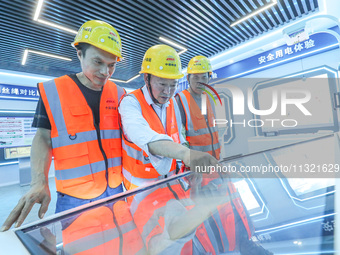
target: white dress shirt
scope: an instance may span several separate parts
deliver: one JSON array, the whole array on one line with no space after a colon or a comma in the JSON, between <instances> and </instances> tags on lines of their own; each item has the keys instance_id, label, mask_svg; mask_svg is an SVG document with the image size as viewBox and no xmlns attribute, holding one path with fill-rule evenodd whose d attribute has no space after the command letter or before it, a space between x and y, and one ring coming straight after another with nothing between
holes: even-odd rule
<instances>
[{"instance_id":1,"label":"white dress shirt","mask_svg":"<svg viewBox=\"0 0 340 255\"><path fill-rule=\"evenodd\" d=\"M119 112L121 116L122 126L124 134L128 140L136 144L140 148L146 152L150 159L150 161L153 166L160 175L165 175L169 173L171 167L172 159L166 157L150 154L148 147L148 143L156 141L165 140L174 141L170 136L164 134L160 134L151 129L150 126L143 116L140 104L134 96L127 95L121 100L119 107ZM161 106L156 105L153 101L146 86L145 85L141 88L147 103L152 106L161 121L165 131L166 131L166 109L169 105L169 101ZM176 117L179 133L181 143L184 143L185 141L181 133L181 127L182 123L176 100L172 100L176 109Z\"/></svg>"}]
</instances>

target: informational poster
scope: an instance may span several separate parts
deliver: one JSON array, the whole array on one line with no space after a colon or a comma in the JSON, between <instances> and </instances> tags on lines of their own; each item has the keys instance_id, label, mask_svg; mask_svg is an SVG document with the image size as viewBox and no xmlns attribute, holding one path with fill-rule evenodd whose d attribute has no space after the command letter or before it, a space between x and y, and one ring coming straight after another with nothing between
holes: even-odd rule
<instances>
[{"instance_id":1,"label":"informational poster","mask_svg":"<svg viewBox=\"0 0 340 255\"><path fill-rule=\"evenodd\" d=\"M11 159L27 157L30 157L31 147L32 146L27 146L23 147L15 147L5 148L5 158L6 160Z\"/></svg>"},{"instance_id":2,"label":"informational poster","mask_svg":"<svg viewBox=\"0 0 340 255\"><path fill-rule=\"evenodd\" d=\"M0 148L12 147L25 146L31 146L33 138L36 132L36 128L31 127L33 119L32 117L0 117Z\"/></svg>"}]
</instances>

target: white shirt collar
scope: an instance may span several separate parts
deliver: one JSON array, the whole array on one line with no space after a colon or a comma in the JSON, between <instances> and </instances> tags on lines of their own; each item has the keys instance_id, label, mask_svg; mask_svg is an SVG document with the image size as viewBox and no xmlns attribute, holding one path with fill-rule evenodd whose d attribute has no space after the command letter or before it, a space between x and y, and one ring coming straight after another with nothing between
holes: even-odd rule
<instances>
[{"instance_id":1,"label":"white shirt collar","mask_svg":"<svg viewBox=\"0 0 340 255\"><path fill-rule=\"evenodd\" d=\"M153 105L152 104L159 107L161 106L156 105L152 99L150 94L145 84L142 88L142 91L146 100L146 101L149 105ZM163 105L165 105L165 107L168 107L170 103L169 101Z\"/></svg>"}]
</instances>

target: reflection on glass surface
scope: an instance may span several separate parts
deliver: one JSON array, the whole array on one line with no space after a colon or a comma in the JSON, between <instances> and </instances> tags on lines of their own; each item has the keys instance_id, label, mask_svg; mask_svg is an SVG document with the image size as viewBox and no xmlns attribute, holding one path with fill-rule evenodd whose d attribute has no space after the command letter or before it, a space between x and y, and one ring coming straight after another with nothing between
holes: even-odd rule
<instances>
[{"instance_id":1,"label":"reflection on glass surface","mask_svg":"<svg viewBox=\"0 0 340 255\"><path fill-rule=\"evenodd\" d=\"M260 207L260 206L255 197L251 191L246 181L245 180L241 180L234 183L234 184L240 195L248 211L254 209L259 209Z\"/></svg>"},{"instance_id":2,"label":"reflection on glass surface","mask_svg":"<svg viewBox=\"0 0 340 255\"><path fill-rule=\"evenodd\" d=\"M328 188L326 187L331 187L335 185L335 179L307 179L302 178L298 179L289 179L288 181L292 189L294 190L295 194L299 196L302 195L313 192L318 190Z\"/></svg>"},{"instance_id":3,"label":"reflection on glass surface","mask_svg":"<svg viewBox=\"0 0 340 255\"><path fill-rule=\"evenodd\" d=\"M256 199L257 194L247 184L246 179L230 179L228 174L200 174L187 172L133 192L127 193L81 210L73 212L16 232L22 241L32 254L177 254L245 254L249 255L264 254L332 254L334 250L334 194L325 194L309 200L296 202L288 196L276 173L271 174L269 178L252 178L251 181L265 203L264 209L250 217L248 211L260 207ZM283 155L282 150L292 151L294 147L307 144L311 147L325 139L339 139L331 135L326 137L266 152L258 153L229 160L223 165L231 165L238 169L243 167L268 164L268 154ZM256 174L241 173L245 177L256 177ZM310 189L316 189L327 184L321 184L317 187L310 186ZM336 153L334 158L340 158Z\"/></svg>"},{"instance_id":4,"label":"reflection on glass surface","mask_svg":"<svg viewBox=\"0 0 340 255\"><path fill-rule=\"evenodd\" d=\"M314 177L316 174L319 177L324 177L322 173L327 174L331 177L335 177L336 172L339 171L339 166L336 162L337 153L334 149L336 145L335 140L331 137L328 138L317 140L312 143L304 143L271 152L270 153L272 160L271 164L280 165L293 165L296 171L305 170L305 177ZM331 178L288 178L287 180L291 189L292 189L296 196L306 195L305 197L316 195L316 191L324 190L324 193L328 187L333 187L335 183L335 179ZM286 173L282 172L283 177L292 177L290 173Z\"/></svg>"},{"instance_id":5,"label":"reflection on glass surface","mask_svg":"<svg viewBox=\"0 0 340 255\"><path fill-rule=\"evenodd\" d=\"M32 249L33 254L38 248L40 252L52 252L56 249L65 254L163 254L221 254L233 251L240 251L245 252L258 250L258 254L272 254L250 239L253 234L254 228L238 193L229 178L223 178L216 176L198 174L191 174L179 179L164 183L138 193L123 200L113 201L55 221L40 227L24 230L25 242L39 244Z\"/></svg>"},{"instance_id":6,"label":"reflection on glass surface","mask_svg":"<svg viewBox=\"0 0 340 255\"><path fill-rule=\"evenodd\" d=\"M288 163L298 166L308 163L312 163L316 165L316 166L321 165L328 163L335 163L335 153L336 153L334 149L335 143L334 139L332 137L328 137L328 138L317 140L312 143L304 143L271 152L271 155L277 165L288 165ZM313 171L318 171L317 166ZM314 173L311 169L310 174ZM283 175L288 176L284 172ZM298 167L296 171L300 169Z\"/></svg>"}]
</instances>

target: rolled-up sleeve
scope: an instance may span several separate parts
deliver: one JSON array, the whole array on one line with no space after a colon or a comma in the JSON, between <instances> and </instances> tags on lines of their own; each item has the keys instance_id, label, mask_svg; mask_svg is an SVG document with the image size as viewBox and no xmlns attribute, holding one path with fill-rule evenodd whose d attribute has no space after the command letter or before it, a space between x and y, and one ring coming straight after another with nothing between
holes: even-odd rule
<instances>
[{"instance_id":1,"label":"rolled-up sleeve","mask_svg":"<svg viewBox=\"0 0 340 255\"><path fill-rule=\"evenodd\" d=\"M144 150L149 157L151 163L160 175L164 175L169 172L171 167L172 159L156 155L150 154L148 147L148 143L156 141L164 140L168 140L173 141L171 137L167 135L160 134L151 129L150 126L143 116L140 104L133 96L128 95L121 100L119 107L119 111L121 118L123 132L126 138L130 141L134 143L143 150Z\"/></svg>"}]
</instances>

